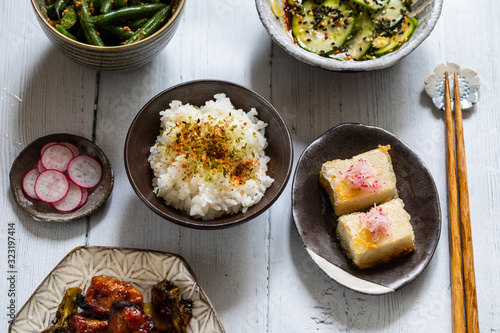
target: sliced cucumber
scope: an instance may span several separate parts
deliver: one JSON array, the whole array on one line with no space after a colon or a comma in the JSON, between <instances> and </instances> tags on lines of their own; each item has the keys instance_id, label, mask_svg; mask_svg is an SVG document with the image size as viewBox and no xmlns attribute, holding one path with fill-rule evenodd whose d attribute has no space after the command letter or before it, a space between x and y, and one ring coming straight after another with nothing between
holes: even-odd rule
<instances>
[{"instance_id":1,"label":"sliced cucumber","mask_svg":"<svg viewBox=\"0 0 500 333\"><path fill-rule=\"evenodd\" d=\"M342 52L335 52L329 55L331 57L340 60L352 60L350 59L360 60L365 55L372 45L375 30L368 10L365 9L359 13L357 17L352 38L347 41L342 48Z\"/></svg>"},{"instance_id":2,"label":"sliced cucumber","mask_svg":"<svg viewBox=\"0 0 500 333\"><path fill-rule=\"evenodd\" d=\"M396 50L403 44L410 39L417 25L418 21L417 19L412 17L404 16L403 20L394 32L390 35L386 37L384 36L377 36L374 40L373 47L377 48L373 53L374 56L379 57Z\"/></svg>"},{"instance_id":3,"label":"sliced cucumber","mask_svg":"<svg viewBox=\"0 0 500 333\"><path fill-rule=\"evenodd\" d=\"M292 33L298 44L308 51L322 55L326 55L341 47L352 33L355 23L355 14L350 6L338 0L315 1L311 0L302 3L303 10L299 13L294 14L292 20Z\"/></svg>"},{"instance_id":4,"label":"sliced cucumber","mask_svg":"<svg viewBox=\"0 0 500 333\"><path fill-rule=\"evenodd\" d=\"M353 0L355 3L361 6L373 11L377 11L381 9L387 4L389 0Z\"/></svg>"},{"instance_id":5,"label":"sliced cucumber","mask_svg":"<svg viewBox=\"0 0 500 333\"><path fill-rule=\"evenodd\" d=\"M397 25L403 18L407 12L407 7L404 0L389 0L389 2L380 10L373 14L373 21L376 27L380 29L389 29Z\"/></svg>"}]
</instances>

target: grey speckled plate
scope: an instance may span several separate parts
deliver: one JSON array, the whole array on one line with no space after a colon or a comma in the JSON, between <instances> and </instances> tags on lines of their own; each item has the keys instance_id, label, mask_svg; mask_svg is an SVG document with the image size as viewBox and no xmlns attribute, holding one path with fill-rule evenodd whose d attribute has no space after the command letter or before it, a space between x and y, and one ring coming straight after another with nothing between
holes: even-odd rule
<instances>
[{"instance_id":1,"label":"grey speckled plate","mask_svg":"<svg viewBox=\"0 0 500 333\"><path fill-rule=\"evenodd\" d=\"M347 123L336 126L325 133L308 146L300 157L294 177L292 191L292 207L295 224L307 252L319 267L332 279L344 286L362 293L377 295L393 292L412 282L427 266L431 259L440 238L441 224L441 215L438 195L433 178L420 158L404 143L392 134L380 128L358 124ZM346 159L363 152L376 148L379 144L384 145L391 144L390 153L397 180L398 193L411 217L411 222L414 230L416 247L415 251L398 261L371 269L359 270L343 252L335 232L337 220L326 193L319 184L319 174L322 163L334 159Z\"/></svg>"},{"instance_id":2,"label":"grey speckled plate","mask_svg":"<svg viewBox=\"0 0 500 333\"><path fill-rule=\"evenodd\" d=\"M112 168L108 159L102 150L86 138L70 134L62 133L58 133L42 137L34 141L25 148L17 157L13 163L9 176L12 194L19 207L36 220L42 221L59 222L67 222L90 215L98 209L108 198L112 190L114 182L114 177ZM81 154L86 154L96 159L101 164L103 172L102 178L99 184L95 187L89 190L89 196L86 204L75 210L68 212L61 212L53 208L51 204L29 198L24 192L22 188L22 180L27 171L35 167L40 157L40 151L43 145L53 141L62 142L66 141L75 144L79 149Z\"/></svg>"},{"instance_id":3,"label":"grey speckled plate","mask_svg":"<svg viewBox=\"0 0 500 333\"><path fill-rule=\"evenodd\" d=\"M183 297L193 300L193 315L188 328L187 333L225 333L224 329L217 314L190 267L181 256L165 252L111 247L83 246L74 249L54 268L20 310L9 327L9 333L17 333L40 332L50 326L50 322L54 319L57 308L67 288L79 287L85 292L90 284L92 277L98 275L106 275L133 284L143 295L145 302L150 302L151 296L151 287L164 279L168 279L176 284L180 289Z\"/></svg>"}]
</instances>

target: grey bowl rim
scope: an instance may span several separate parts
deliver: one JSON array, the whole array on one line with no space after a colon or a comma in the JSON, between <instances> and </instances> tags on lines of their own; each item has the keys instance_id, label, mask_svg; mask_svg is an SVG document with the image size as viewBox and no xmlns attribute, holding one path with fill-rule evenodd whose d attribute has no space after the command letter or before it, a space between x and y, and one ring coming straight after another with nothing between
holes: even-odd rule
<instances>
[{"instance_id":1,"label":"grey bowl rim","mask_svg":"<svg viewBox=\"0 0 500 333\"><path fill-rule=\"evenodd\" d=\"M41 12L36 0L30 0L33 8L38 18L47 28L65 41L77 47L87 48L90 51L115 51L126 49L132 49L137 47L142 44L147 43L154 38L159 35L166 31L176 20L180 18L181 13L187 0L178 0L179 4L172 16L164 26L150 36L137 42L130 44L126 45L110 46L97 46L76 41L72 39L65 36L59 32L51 25L49 23L46 18Z\"/></svg>"},{"instance_id":2,"label":"grey bowl rim","mask_svg":"<svg viewBox=\"0 0 500 333\"><path fill-rule=\"evenodd\" d=\"M430 0L432 4L430 19L421 31L402 47L394 52L372 60L360 61L340 61L323 57L307 51L292 42L291 38L285 30L279 31L271 25L267 23L267 17L273 17L279 20L283 19L275 17L271 10L270 5L266 7L266 4L276 0L255 0L255 3L260 21L265 28L272 40L290 55L299 61L331 71L369 71L383 69L391 66L408 55L422 43L430 34L435 27L441 14L444 0Z\"/></svg>"}]
</instances>

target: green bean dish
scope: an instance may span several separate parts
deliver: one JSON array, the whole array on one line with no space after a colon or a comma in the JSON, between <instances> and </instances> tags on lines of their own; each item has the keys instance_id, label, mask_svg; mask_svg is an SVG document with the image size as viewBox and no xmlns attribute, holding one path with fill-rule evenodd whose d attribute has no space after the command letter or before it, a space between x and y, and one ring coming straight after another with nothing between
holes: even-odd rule
<instances>
[{"instance_id":1,"label":"green bean dish","mask_svg":"<svg viewBox=\"0 0 500 333\"><path fill-rule=\"evenodd\" d=\"M115 46L132 44L148 37L160 29L168 20L175 9L174 0L56 0L45 0L45 9L48 21L58 32L73 40L97 46Z\"/></svg>"}]
</instances>

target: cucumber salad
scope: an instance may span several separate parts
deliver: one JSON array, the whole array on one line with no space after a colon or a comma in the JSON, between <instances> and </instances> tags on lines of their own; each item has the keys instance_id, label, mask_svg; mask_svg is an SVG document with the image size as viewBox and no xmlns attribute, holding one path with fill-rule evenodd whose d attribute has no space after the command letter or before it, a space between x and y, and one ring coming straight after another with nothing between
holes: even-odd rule
<instances>
[{"instance_id":1,"label":"cucumber salad","mask_svg":"<svg viewBox=\"0 0 500 333\"><path fill-rule=\"evenodd\" d=\"M411 4L411 0L284 0L285 23L296 43L307 51L338 60L366 60L376 58L397 50L403 44L408 41L415 30L418 20L409 16Z\"/></svg>"}]
</instances>

